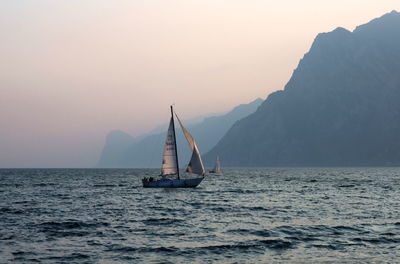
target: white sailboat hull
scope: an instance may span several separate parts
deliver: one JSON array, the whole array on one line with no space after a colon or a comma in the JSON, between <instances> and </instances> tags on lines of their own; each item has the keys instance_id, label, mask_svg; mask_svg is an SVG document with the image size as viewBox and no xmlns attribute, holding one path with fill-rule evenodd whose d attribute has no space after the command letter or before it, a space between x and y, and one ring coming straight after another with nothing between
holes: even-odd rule
<instances>
[{"instance_id":1,"label":"white sailboat hull","mask_svg":"<svg viewBox=\"0 0 400 264\"><path fill-rule=\"evenodd\" d=\"M146 188L193 188L198 186L204 178L205 177L198 177L200 178L184 179L162 179L151 181L143 181L143 187Z\"/></svg>"}]
</instances>

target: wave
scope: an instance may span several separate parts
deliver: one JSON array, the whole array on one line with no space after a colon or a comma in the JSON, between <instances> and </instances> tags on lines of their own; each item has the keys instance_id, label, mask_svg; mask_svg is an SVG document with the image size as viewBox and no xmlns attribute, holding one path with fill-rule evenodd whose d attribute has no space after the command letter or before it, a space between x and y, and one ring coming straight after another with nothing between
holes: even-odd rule
<instances>
[{"instance_id":1,"label":"wave","mask_svg":"<svg viewBox=\"0 0 400 264\"><path fill-rule=\"evenodd\" d=\"M175 253L181 255L186 255L201 254L205 253L210 254L219 254L223 252L230 251L237 251L241 253L245 251L252 250L263 250L267 249L278 250L286 250L294 247L296 243L291 242L286 240L278 239L267 239L263 240L256 240L236 243L234 244L224 244L208 246L196 247L186 247L180 248L172 246L173 247L133 247L117 245L113 245L109 246L107 251L133 253L131 252L146 253L150 252L154 253Z\"/></svg>"},{"instance_id":2,"label":"wave","mask_svg":"<svg viewBox=\"0 0 400 264\"><path fill-rule=\"evenodd\" d=\"M16 238L14 235L10 235L0 234L0 240L4 241L7 240L12 240Z\"/></svg>"},{"instance_id":3,"label":"wave","mask_svg":"<svg viewBox=\"0 0 400 264\"><path fill-rule=\"evenodd\" d=\"M23 184L13 183L0 183L0 187L13 187L17 188L23 186Z\"/></svg>"},{"instance_id":4,"label":"wave","mask_svg":"<svg viewBox=\"0 0 400 264\"><path fill-rule=\"evenodd\" d=\"M147 225L169 225L174 224L185 221L181 219L171 218L149 218L144 220L141 222Z\"/></svg>"},{"instance_id":5,"label":"wave","mask_svg":"<svg viewBox=\"0 0 400 264\"><path fill-rule=\"evenodd\" d=\"M268 208L266 208L262 206L253 206L251 207L241 207L241 208L252 211L270 211L270 209Z\"/></svg>"},{"instance_id":6,"label":"wave","mask_svg":"<svg viewBox=\"0 0 400 264\"><path fill-rule=\"evenodd\" d=\"M93 187L101 188L106 187L116 187L119 185L115 184L94 184Z\"/></svg>"},{"instance_id":7,"label":"wave","mask_svg":"<svg viewBox=\"0 0 400 264\"><path fill-rule=\"evenodd\" d=\"M382 237L364 238L361 237L353 238L352 241L359 242L364 242L372 244L396 244L396 245L400 243L400 238L391 238L380 236Z\"/></svg>"},{"instance_id":8,"label":"wave","mask_svg":"<svg viewBox=\"0 0 400 264\"><path fill-rule=\"evenodd\" d=\"M69 221L59 222L49 221L51 222L46 222L36 225L40 231L46 234L48 240L54 240L55 238L66 237L82 237L87 236L93 234L93 230L95 230L100 227L105 227L110 225L108 223L100 222L91 222L73 221ZM101 235L98 231L95 235L99 236Z\"/></svg>"},{"instance_id":9,"label":"wave","mask_svg":"<svg viewBox=\"0 0 400 264\"><path fill-rule=\"evenodd\" d=\"M268 229L262 230L256 230L240 228L238 229L233 229L227 230L227 233L229 233L241 235L246 236L250 235L262 237L278 237L278 233L271 230L266 230Z\"/></svg>"},{"instance_id":10,"label":"wave","mask_svg":"<svg viewBox=\"0 0 400 264\"><path fill-rule=\"evenodd\" d=\"M42 258L41 257L40 262L43 260L57 261L58 262L71 263L71 261L87 260L87 259L91 258L91 256L86 254L78 253L72 253L72 254L61 256L53 256Z\"/></svg>"},{"instance_id":11,"label":"wave","mask_svg":"<svg viewBox=\"0 0 400 264\"><path fill-rule=\"evenodd\" d=\"M100 227L109 226L109 223L101 222L88 222L78 221L72 220L74 221L53 222L55 221L44 222L40 224L38 224L38 227L49 230L54 229L58 229L56 230L63 229L70 229L91 228L95 228Z\"/></svg>"},{"instance_id":12,"label":"wave","mask_svg":"<svg viewBox=\"0 0 400 264\"><path fill-rule=\"evenodd\" d=\"M354 184L342 184L340 185L336 185L336 187L341 188L351 188L357 186Z\"/></svg>"},{"instance_id":13,"label":"wave","mask_svg":"<svg viewBox=\"0 0 400 264\"><path fill-rule=\"evenodd\" d=\"M117 245L109 245L107 251L118 252L123 252L127 253L134 252L139 252L143 253L150 252L175 252L179 251L179 249L175 247L133 247Z\"/></svg>"},{"instance_id":14,"label":"wave","mask_svg":"<svg viewBox=\"0 0 400 264\"><path fill-rule=\"evenodd\" d=\"M40 187L55 186L59 184L51 183L36 183L31 185L34 187Z\"/></svg>"},{"instance_id":15,"label":"wave","mask_svg":"<svg viewBox=\"0 0 400 264\"><path fill-rule=\"evenodd\" d=\"M308 247L311 247L322 248L332 250L337 250L342 248L342 247L338 245L326 244L312 244L312 245Z\"/></svg>"},{"instance_id":16,"label":"wave","mask_svg":"<svg viewBox=\"0 0 400 264\"><path fill-rule=\"evenodd\" d=\"M1 208L0 209L0 213L15 214L22 214L25 212L22 210L16 209L8 207L3 207Z\"/></svg>"}]
</instances>

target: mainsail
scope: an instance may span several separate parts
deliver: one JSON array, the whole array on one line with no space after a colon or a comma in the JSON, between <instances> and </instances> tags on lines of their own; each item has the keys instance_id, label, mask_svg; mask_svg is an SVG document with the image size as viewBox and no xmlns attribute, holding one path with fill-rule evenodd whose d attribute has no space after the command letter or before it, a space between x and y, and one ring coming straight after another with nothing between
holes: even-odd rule
<instances>
[{"instance_id":1,"label":"mainsail","mask_svg":"<svg viewBox=\"0 0 400 264\"><path fill-rule=\"evenodd\" d=\"M176 174L178 173L178 168L176 146L176 140L174 130L173 116L172 115L170 122L164 147L162 166L161 171L161 175Z\"/></svg>"},{"instance_id":2,"label":"mainsail","mask_svg":"<svg viewBox=\"0 0 400 264\"><path fill-rule=\"evenodd\" d=\"M205 171L201 157L201 156L195 141L191 135L186 129L183 125L178 116L175 114L181 127L184 134L189 145L192 150L192 154L191 159L186 170L186 172L192 173L204 176Z\"/></svg>"}]
</instances>

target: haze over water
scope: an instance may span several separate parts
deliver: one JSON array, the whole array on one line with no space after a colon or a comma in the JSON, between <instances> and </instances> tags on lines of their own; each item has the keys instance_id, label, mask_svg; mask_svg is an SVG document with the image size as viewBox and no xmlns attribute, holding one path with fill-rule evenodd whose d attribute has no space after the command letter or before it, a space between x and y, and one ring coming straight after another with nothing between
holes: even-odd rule
<instances>
[{"instance_id":1,"label":"haze over water","mask_svg":"<svg viewBox=\"0 0 400 264\"><path fill-rule=\"evenodd\" d=\"M255 168L251 169L224 169L224 176L208 176L197 189L142 189L140 178L156 175L158 170L99 169L95 170L72 169L0 170L0 263L24 263L31 262L52 263L214 263L372 263L396 263L400 258L400 168L322 168L306 169Z\"/></svg>"}]
</instances>

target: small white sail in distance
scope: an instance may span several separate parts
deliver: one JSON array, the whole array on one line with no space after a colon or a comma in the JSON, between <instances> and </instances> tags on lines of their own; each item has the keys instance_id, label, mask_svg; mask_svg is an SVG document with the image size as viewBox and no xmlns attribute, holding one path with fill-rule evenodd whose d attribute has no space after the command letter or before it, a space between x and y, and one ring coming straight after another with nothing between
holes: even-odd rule
<instances>
[{"instance_id":1,"label":"small white sail in distance","mask_svg":"<svg viewBox=\"0 0 400 264\"><path fill-rule=\"evenodd\" d=\"M215 173L221 173L221 168L220 163L219 156L217 156L215 166L213 170Z\"/></svg>"},{"instance_id":2,"label":"small white sail in distance","mask_svg":"<svg viewBox=\"0 0 400 264\"><path fill-rule=\"evenodd\" d=\"M192 155L189 163L187 167L186 172L197 174L202 176L205 174L205 170L203 164L200 153L197 146L195 141L191 135L186 129L183 125L176 113L175 114L184 134L189 145L192 151Z\"/></svg>"},{"instance_id":3,"label":"small white sail in distance","mask_svg":"<svg viewBox=\"0 0 400 264\"><path fill-rule=\"evenodd\" d=\"M161 175L164 175L177 174L178 170L177 160L176 153L175 145L176 140L174 130L173 117L171 117L166 139L164 147L163 156L162 166L161 171Z\"/></svg>"}]
</instances>

